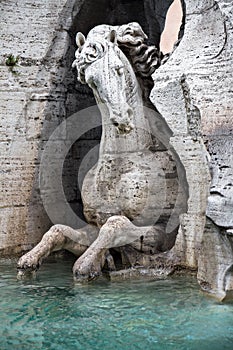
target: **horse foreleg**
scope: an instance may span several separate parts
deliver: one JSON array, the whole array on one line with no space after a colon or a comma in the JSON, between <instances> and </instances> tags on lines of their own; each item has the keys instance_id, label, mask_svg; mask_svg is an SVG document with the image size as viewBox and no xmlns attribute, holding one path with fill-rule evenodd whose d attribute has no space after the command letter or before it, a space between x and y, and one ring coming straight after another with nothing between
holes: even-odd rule
<instances>
[{"instance_id":1,"label":"horse foreleg","mask_svg":"<svg viewBox=\"0 0 233 350\"><path fill-rule=\"evenodd\" d=\"M100 229L98 237L75 263L73 267L73 271L75 279L82 282L92 280L100 275L108 253L108 249L111 248L123 246L130 243L135 240L139 238L142 233L143 229L132 224L129 219L124 216L111 216L107 221Z\"/></svg>"},{"instance_id":2,"label":"horse foreleg","mask_svg":"<svg viewBox=\"0 0 233 350\"><path fill-rule=\"evenodd\" d=\"M51 227L49 231L45 233L40 242L30 251L24 255L20 258L17 264L18 274L18 278L26 274L31 273L37 270L41 264L43 259L45 258L53 252L63 249L69 250L77 256L80 256L94 240L98 234L98 229L89 225L79 230L75 230L70 227L63 225L58 224Z\"/></svg>"}]
</instances>

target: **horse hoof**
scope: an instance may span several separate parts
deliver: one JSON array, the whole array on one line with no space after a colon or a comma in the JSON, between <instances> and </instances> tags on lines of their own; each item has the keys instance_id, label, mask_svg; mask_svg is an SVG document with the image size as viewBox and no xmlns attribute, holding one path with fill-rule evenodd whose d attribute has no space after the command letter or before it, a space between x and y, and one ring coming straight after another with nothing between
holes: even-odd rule
<instances>
[{"instance_id":1,"label":"horse hoof","mask_svg":"<svg viewBox=\"0 0 233 350\"><path fill-rule=\"evenodd\" d=\"M20 280L31 279L36 277L36 271L34 270L25 270L17 268L17 279Z\"/></svg>"},{"instance_id":2,"label":"horse hoof","mask_svg":"<svg viewBox=\"0 0 233 350\"><path fill-rule=\"evenodd\" d=\"M17 264L17 268L18 272L19 275L24 274L28 274L34 272L38 270L41 264L40 260L39 262L38 259L39 258L26 254L20 258Z\"/></svg>"}]
</instances>

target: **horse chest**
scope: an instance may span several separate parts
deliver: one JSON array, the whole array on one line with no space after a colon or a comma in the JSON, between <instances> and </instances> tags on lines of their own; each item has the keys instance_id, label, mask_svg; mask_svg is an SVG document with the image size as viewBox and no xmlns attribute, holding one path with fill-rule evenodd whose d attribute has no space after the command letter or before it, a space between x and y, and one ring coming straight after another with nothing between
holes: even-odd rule
<instances>
[{"instance_id":1,"label":"horse chest","mask_svg":"<svg viewBox=\"0 0 233 350\"><path fill-rule=\"evenodd\" d=\"M99 220L101 224L109 217L113 215L124 215L133 220L141 215L141 213L147 209L147 216L153 216L150 212L155 202L154 194L159 186L161 190L163 185L161 182L162 177L158 177L159 174L154 172L154 163L151 154L148 155L139 153L140 154L127 155L127 158L114 156L109 156L99 161L97 165L89 171L85 178L82 189L82 194L84 206L84 212L89 222L94 222Z\"/></svg>"}]
</instances>

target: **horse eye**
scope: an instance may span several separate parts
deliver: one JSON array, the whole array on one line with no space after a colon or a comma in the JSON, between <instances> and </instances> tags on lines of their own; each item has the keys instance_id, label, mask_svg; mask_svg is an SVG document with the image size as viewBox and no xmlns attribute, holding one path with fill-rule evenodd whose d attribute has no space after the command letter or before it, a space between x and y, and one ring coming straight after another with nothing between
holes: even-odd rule
<instances>
[{"instance_id":1,"label":"horse eye","mask_svg":"<svg viewBox=\"0 0 233 350\"><path fill-rule=\"evenodd\" d=\"M97 56L92 53L88 55L89 57L95 59L93 58L97 58L95 57Z\"/></svg>"},{"instance_id":2,"label":"horse eye","mask_svg":"<svg viewBox=\"0 0 233 350\"><path fill-rule=\"evenodd\" d=\"M117 74L121 76L121 74L122 76L124 72L124 68L122 67L118 67L117 70Z\"/></svg>"}]
</instances>

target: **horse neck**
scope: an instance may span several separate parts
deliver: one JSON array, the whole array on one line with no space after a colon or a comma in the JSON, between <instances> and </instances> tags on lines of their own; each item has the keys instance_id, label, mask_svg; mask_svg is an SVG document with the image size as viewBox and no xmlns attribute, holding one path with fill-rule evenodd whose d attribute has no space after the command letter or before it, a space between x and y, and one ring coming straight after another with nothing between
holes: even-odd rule
<instances>
[{"instance_id":1,"label":"horse neck","mask_svg":"<svg viewBox=\"0 0 233 350\"><path fill-rule=\"evenodd\" d=\"M126 58L127 62L126 81L126 101L133 110L133 116L132 121L135 128L128 134L118 134L116 128L109 120L109 110L105 106L101 106L104 108L100 108L102 117L102 134L100 148L100 157L106 153L117 154L121 154L139 152L143 151L148 148L153 144L151 137L149 124L144 114L143 103L142 95L140 87L132 67Z\"/></svg>"}]
</instances>

